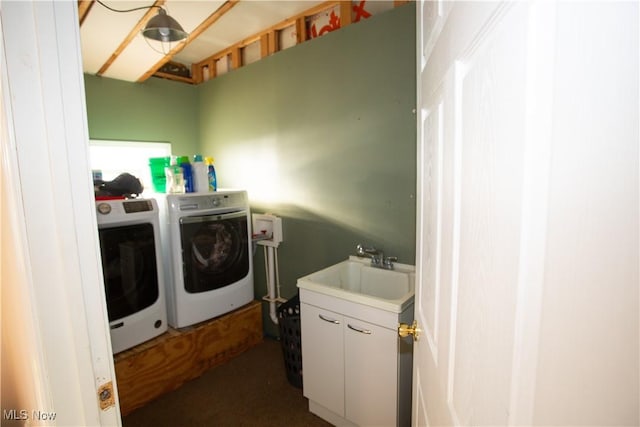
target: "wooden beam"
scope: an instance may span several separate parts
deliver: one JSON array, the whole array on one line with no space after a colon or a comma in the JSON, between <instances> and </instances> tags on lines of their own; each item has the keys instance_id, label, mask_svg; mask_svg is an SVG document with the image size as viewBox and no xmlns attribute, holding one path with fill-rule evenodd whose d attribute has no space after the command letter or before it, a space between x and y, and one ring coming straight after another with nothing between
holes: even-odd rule
<instances>
[{"instance_id":1,"label":"wooden beam","mask_svg":"<svg viewBox=\"0 0 640 427\"><path fill-rule=\"evenodd\" d=\"M231 69L234 70L240 68L242 65L241 47L239 46L235 46L231 51Z\"/></svg>"},{"instance_id":2,"label":"wooden beam","mask_svg":"<svg viewBox=\"0 0 640 427\"><path fill-rule=\"evenodd\" d=\"M194 79L192 78L184 77L169 73L161 72L157 71L154 75L154 76L170 80L178 81L191 84L194 84Z\"/></svg>"},{"instance_id":3,"label":"wooden beam","mask_svg":"<svg viewBox=\"0 0 640 427\"><path fill-rule=\"evenodd\" d=\"M137 80L138 83L143 82L150 77L167 62L171 60L174 56L217 21L237 4L240 0L228 0L196 28L189 34L187 38L175 46L168 54L155 64Z\"/></svg>"},{"instance_id":4,"label":"wooden beam","mask_svg":"<svg viewBox=\"0 0 640 427\"><path fill-rule=\"evenodd\" d=\"M209 79L212 79L216 77L217 75L217 61L213 60L209 61Z\"/></svg>"},{"instance_id":5,"label":"wooden beam","mask_svg":"<svg viewBox=\"0 0 640 427\"><path fill-rule=\"evenodd\" d=\"M269 42L269 38L268 34L262 34L260 38L261 56L261 58L263 58L269 55L270 55Z\"/></svg>"},{"instance_id":6,"label":"wooden beam","mask_svg":"<svg viewBox=\"0 0 640 427\"><path fill-rule=\"evenodd\" d=\"M195 84L199 84L209 80L215 77L217 73L216 65L216 61L212 60L205 64L192 64L192 78ZM204 75L206 70L206 76Z\"/></svg>"},{"instance_id":7,"label":"wooden beam","mask_svg":"<svg viewBox=\"0 0 640 427\"><path fill-rule=\"evenodd\" d=\"M340 27L343 28L347 26L352 23L352 5L351 0L344 1L340 1Z\"/></svg>"},{"instance_id":8,"label":"wooden beam","mask_svg":"<svg viewBox=\"0 0 640 427\"><path fill-rule=\"evenodd\" d=\"M307 17L303 16L296 19L295 25L296 27L296 43L298 44L302 43L307 40L306 18Z\"/></svg>"},{"instance_id":9,"label":"wooden beam","mask_svg":"<svg viewBox=\"0 0 640 427\"><path fill-rule=\"evenodd\" d=\"M267 33L269 49L269 53L270 55L275 53L280 50L279 42L278 37L278 31L274 30Z\"/></svg>"},{"instance_id":10,"label":"wooden beam","mask_svg":"<svg viewBox=\"0 0 640 427\"><path fill-rule=\"evenodd\" d=\"M108 59L98 71L96 74L99 76L103 75L110 66L114 63L117 58L131 42L140 32L144 27L149 19L157 14L156 6L159 7L165 3L165 0L156 0L150 8L138 22L129 33Z\"/></svg>"},{"instance_id":11,"label":"wooden beam","mask_svg":"<svg viewBox=\"0 0 640 427\"><path fill-rule=\"evenodd\" d=\"M81 27L83 23L90 10L94 4L94 0L78 0L78 10L79 20L79 24Z\"/></svg>"},{"instance_id":12,"label":"wooden beam","mask_svg":"<svg viewBox=\"0 0 640 427\"><path fill-rule=\"evenodd\" d=\"M204 80L202 67L198 67L193 64L191 66L191 73L192 79L194 84L198 84L203 82Z\"/></svg>"}]
</instances>

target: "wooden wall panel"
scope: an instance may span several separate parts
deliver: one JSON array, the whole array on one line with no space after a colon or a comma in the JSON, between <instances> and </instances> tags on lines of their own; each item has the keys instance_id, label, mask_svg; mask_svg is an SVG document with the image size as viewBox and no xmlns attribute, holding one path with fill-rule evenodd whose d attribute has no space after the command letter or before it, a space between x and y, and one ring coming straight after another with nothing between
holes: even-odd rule
<instances>
[{"instance_id":1,"label":"wooden wall panel","mask_svg":"<svg viewBox=\"0 0 640 427\"><path fill-rule=\"evenodd\" d=\"M181 330L169 329L167 333L115 356L115 367L121 412L123 416L164 394L176 389L186 382L198 377L211 368L227 361L262 342L263 337L261 305L257 300L226 315Z\"/></svg>"}]
</instances>

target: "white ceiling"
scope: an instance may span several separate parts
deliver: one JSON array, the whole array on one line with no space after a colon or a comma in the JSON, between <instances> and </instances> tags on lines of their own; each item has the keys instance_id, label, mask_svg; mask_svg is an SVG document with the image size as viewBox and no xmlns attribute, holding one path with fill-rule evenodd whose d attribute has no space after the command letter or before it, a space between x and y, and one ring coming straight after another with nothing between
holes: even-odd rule
<instances>
[{"instance_id":1,"label":"white ceiling","mask_svg":"<svg viewBox=\"0 0 640 427\"><path fill-rule=\"evenodd\" d=\"M289 0L274 1L270 0L242 0L228 2L234 5L207 29L194 39L187 39L188 44L171 59L189 67L193 63L199 62L233 45L300 14L324 2L308 0L297 1ZM111 11L93 1L81 25L81 43L84 73L99 74L100 69L107 64L119 47L149 10L143 10L121 13ZM131 40L100 75L111 78L134 82L142 77L157 64L164 59L164 54L154 51L154 49L167 52L176 46L145 40L138 31ZM221 1L167 0L163 6L169 15L178 21L186 32L191 34L198 26L227 2ZM152 0L143 1L101 0L107 5L115 9L125 10L155 4ZM155 7L152 16L157 13Z\"/></svg>"}]
</instances>

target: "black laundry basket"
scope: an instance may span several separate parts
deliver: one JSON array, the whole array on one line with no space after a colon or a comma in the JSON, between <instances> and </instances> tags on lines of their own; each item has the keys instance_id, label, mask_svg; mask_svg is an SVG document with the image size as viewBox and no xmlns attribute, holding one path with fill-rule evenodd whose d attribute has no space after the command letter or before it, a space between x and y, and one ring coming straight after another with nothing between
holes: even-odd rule
<instances>
[{"instance_id":1,"label":"black laundry basket","mask_svg":"<svg viewBox=\"0 0 640 427\"><path fill-rule=\"evenodd\" d=\"M300 320L300 308L299 293L295 296L279 306L277 312L281 346L283 354L286 373L288 381L294 386L301 389L303 384L302 373L301 331Z\"/></svg>"}]
</instances>

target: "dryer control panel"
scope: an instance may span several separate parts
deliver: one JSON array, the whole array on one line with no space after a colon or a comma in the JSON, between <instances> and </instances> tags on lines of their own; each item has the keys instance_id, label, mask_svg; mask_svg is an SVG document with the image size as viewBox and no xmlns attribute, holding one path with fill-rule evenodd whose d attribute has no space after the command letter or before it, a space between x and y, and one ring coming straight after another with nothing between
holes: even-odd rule
<instances>
[{"instance_id":1,"label":"dryer control panel","mask_svg":"<svg viewBox=\"0 0 640 427\"><path fill-rule=\"evenodd\" d=\"M138 200L134 201L127 201L123 202L123 206L125 213L129 214L130 213L134 213L152 211L153 207L152 203L148 200Z\"/></svg>"}]
</instances>

